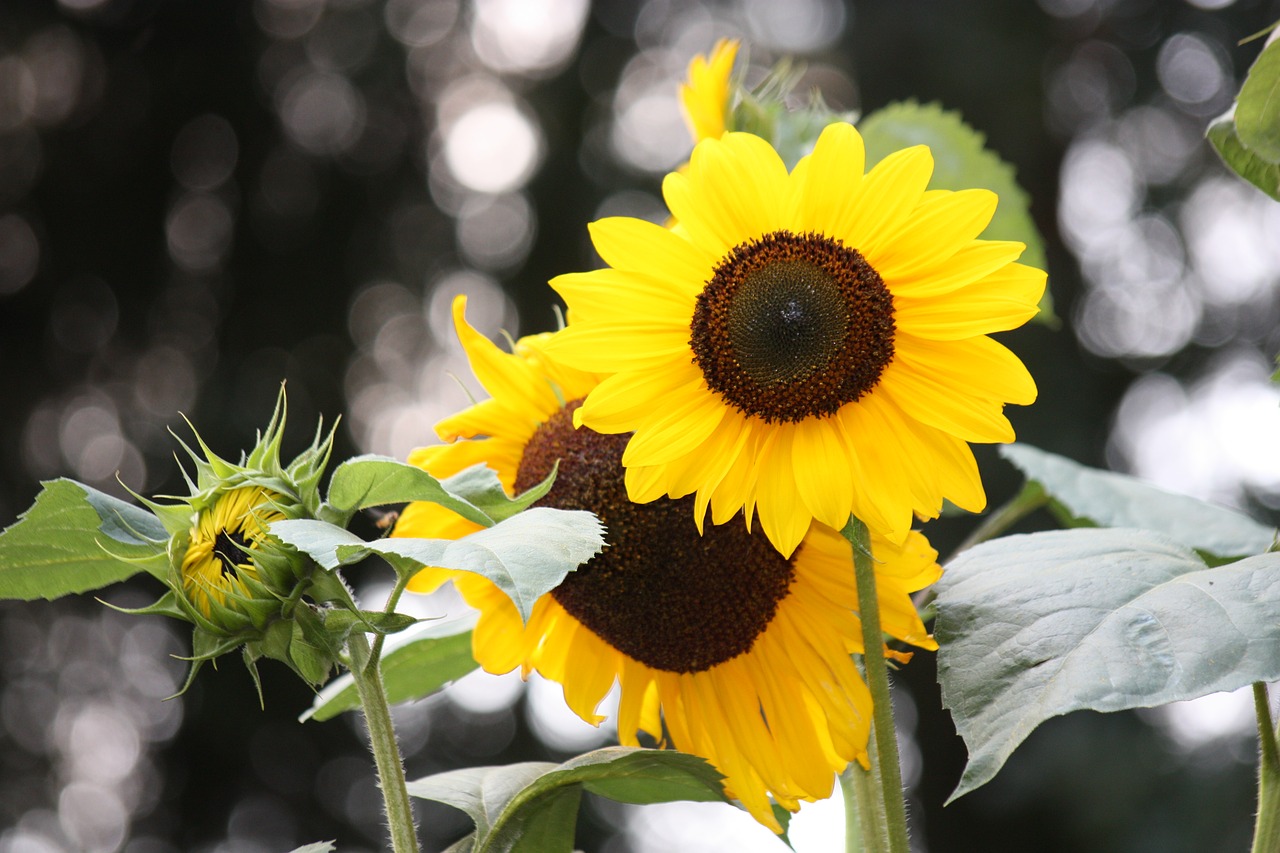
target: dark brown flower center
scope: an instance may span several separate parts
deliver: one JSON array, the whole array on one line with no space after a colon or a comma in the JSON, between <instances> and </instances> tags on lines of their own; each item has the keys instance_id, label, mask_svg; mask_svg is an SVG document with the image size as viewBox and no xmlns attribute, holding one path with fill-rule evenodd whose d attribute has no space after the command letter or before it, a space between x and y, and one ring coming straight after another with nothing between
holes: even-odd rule
<instances>
[{"instance_id":1,"label":"dark brown flower center","mask_svg":"<svg viewBox=\"0 0 1280 853\"><path fill-rule=\"evenodd\" d=\"M690 346L710 388L743 413L770 421L794 422L831 414L874 388L885 366L893 359L894 319L893 299L882 279L857 251L832 238L813 233L797 235L784 229L734 247L715 269L711 279L699 295L692 320Z\"/></svg>"},{"instance_id":2,"label":"dark brown flower center","mask_svg":"<svg viewBox=\"0 0 1280 853\"><path fill-rule=\"evenodd\" d=\"M214 556L218 562L223 577L234 576L238 573L239 568L250 563L250 559L245 552L251 546L241 530L232 531L225 528L219 531L215 539L213 551Z\"/></svg>"},{"instance_id":3,"label":"dark brown flower center","mask_svg":"<svg viewBox=\"0 0 1280 853\"><path fill-rule=\"evenodd\" d=\"M514 486L521 492L545 478L559 459L559 472L551 492L536 504L565 509L585 509L595 512L607 529L607 549L567 577L551 594L566 611L615 649L655 669L683 673L701 672L748 651L770 622L795 577L791 561L782 557L762 534L749 535L741 517L722 525L708 525L700 536L693 522L692 498L636 504L627 499L621 456L629 435L603 435L586 428L573 429L572 416L581 401L573 401L540 426L524 450Z\"/></svg>"}]
</instances>

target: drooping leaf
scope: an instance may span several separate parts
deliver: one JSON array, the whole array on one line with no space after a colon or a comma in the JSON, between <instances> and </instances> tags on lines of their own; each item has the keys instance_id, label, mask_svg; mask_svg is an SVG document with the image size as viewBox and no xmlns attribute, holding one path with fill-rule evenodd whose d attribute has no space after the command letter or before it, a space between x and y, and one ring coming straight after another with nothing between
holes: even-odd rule
<instances>
[{"instance_id":1,"label":"drooping leaf","mask_svg":"<svg viewBox=\"0 0 1280 853\"><path fill-rule=\"evenodd\" d=\"M307 554L324 568L332 570L344 565L356 563L370 555L368 543L341 527L327 522L310 519L289 519L270 523L268 529L273 536Z\"/></svg>"},{"instance_id":2,"label":"drooping leaf","mask_svg":"<svg viewBox=\"0 0 1280 853\"><path fill-rule=\"evenodd\" d=\"M392 704L426 697L478 667L471 654L471 632L476 620L473 616L463 620L454 620L447 623L429 622L420 624L388 639L380 660L382 676L388 699ZM346 711L359 708L359 700L351 674L345 674L332 681L320 691L310 709L299 717L304 723L307 719L326 720Z\"/></svg>"},{"instance_id":3,"label":"drooping leaf","mask_svg":"<svg viewBox=\"0 0 1280 853\"><path fill-rule=\"evenodd\" d=\"M313 520L286 520L274 522L269 527L272 534L309 555L328 570L361 561L372 553L384 554L399 570L414 571L422 565L469 571L485 576L512 598L523 619L527 620L537 599L560 584L566 575L604 548L603 528L597 518L589 512L536 507L456 540L415 539L395 537L367 542L335 525Z\"/></svg>"},{"instance_id":4,"label":"drooping leaf","mask_svg":"<svg viewBox=\"0 0 1280 853\"><path fill-rule=\"evenodd\" d=\"M334 470L325 507L321 510L321 518L343 527L355 512L366 508L417 501L427 501L439 504L482 526L488 527L495 521L479 508L446 490L436 478L419 468L387 457L364 455L345 461Z\"/></svg>"},{"instance_id":5,"label":"drooping leaf","mask_svg":"<svg viewBox=\"0 0 1280 853\"><path fill-rule=\"evenodd\" d=\"M985 239L1017 241L1027 245L1019 262L1044 270L1047 264L1043 240L1030 213L1030 198L1017 182L1013 167L985 146L985 136L964 122L957 112L947 111L935 103L925 104L909 101L890 104L865 116L858 126L866 147L866 163L868 169L892 152L918 144L928 145L934 158L934 172L928 188L954 190L985 188L997 193L999 203L991 222L981 236ZM1036 320L1052 325L1057 323L1047 288Z\"/></svg>"},{"instance_id":6,"label":"drooping leaf","mask_svg":"<svg viewBox=\"0 0 1280 853\"><path fill-rule=\"evenodd\" d=\"M501 767L487 767L450 771L408 783L409 795L450 804L468 813L477 824L470 849L475 853L494 851L571 851L578 793L584 790L624 803L647 804L685 800L706 802L725 801L720 774L702 759L674 751L611 747L590 752L557 766L546 762L529 762Z\"/></svg>"},{"instance_id":7,"label":"drooping leaf","mask_svg":"<svg viewBox=\"0 0 1280 853\"><path fill-rule=\"evenodd\" d=\"M1089 528L1010 536L978 545L951 561L936 588L938 665L943 700L969 750L969 762L952 799L985 784L998 772L1014 749L1044 720L1076 710L1113 711L1166 704L1280 679L1280 553L1269 553L1210 569L1193 551L1163 535L1146 530Z\"/></svg>"},{"instance_id":8,"label":"drooping leaf","mask_svg":"<svg viewBox=\"0 0 1280 853\"><path fill-rule=\"evenodd\" d=\"M70 479L59 479L45 483L34 504L12 525L0 533L0 598L30 600L38 598L53 599L69 594L93 590L124 580L144 570L163 578L167 567L166 547L167 533L151 513Z\"/></svg>"},{"instance_id":9,"label":"drooping leaf","mask_svg":"<svg viewBox=\"0 0 1280 853\"><path fill-rule=\"evenodd\" d=\"M523 620L527 621L536 600L559 585L568 573L601 551L604 546L603 527L595 516L588 512L535 507L511 517L493 526L454 540L390 538L367 543L367 549L383 554L399 556L416 564L468 571L483 575L511 598Z\"/></svg>"},{"instance_id":10,"label":"drooping leaf","mask_svg":"<svg viewBox=\"0 0 1280 853\"><path fill-rule=\"evenodd\" d=\"M1280 164L1280 41L1272 39L1263 49L1251 67L1243 83L1236 102L1235 119L1237 133L1241 143L1259 158L1271 164Z\"/></svg>"},{"instance_id":11,"label":"drooping leaf","mask_svg":"<svg viewBox=\"0 0 1280 853\"><path fill-rule=\"evenodd\" d=\"M1000 452L1032 481L1038 483L1063 511L1059 513L1064 521L1110 527L1130 527L1158 531L1189 547L1220 558L1232 558L1262 553L1272 545L1277 532L1236 511L1187 496L1169 492L1130 476L1091 468L1026 444L1001 446Z\"/></svg>"},{"instance_id":12,"label":"drooping leaf","mask_svg":"<svg viewBox=\"0 0 1280 853\"><path fill-rule=\"evenodd\" d=\"M1235 120L1235 107L1210 124L1206 133L1207 138L1226 165L1238 175L1274 199L1280 202L1280 163L1268 162L1246 146L1239 138Z\"/></svg>"},{"instance_id":13,"label":"drooping leaf","mask_svg":"<svg viewBox=\"0 0 1280 853\"><path fill-rule=\"evenodd\" d=\"M496 522L510 517L524 510L549 492L554 483L558 468L558 460L547 478L513 499L506 494L496 471L484 464L477 464L441 481L441 485L451 494L463 499L479 509Z\"/></svg>"}]
</instances>

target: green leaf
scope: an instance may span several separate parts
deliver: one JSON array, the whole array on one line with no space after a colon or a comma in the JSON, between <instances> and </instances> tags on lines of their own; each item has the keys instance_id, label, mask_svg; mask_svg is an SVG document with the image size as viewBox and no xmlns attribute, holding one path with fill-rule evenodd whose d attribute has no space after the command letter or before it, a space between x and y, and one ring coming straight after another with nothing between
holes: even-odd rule
<instances>
[{"instance_id":1,"label":"green leaf","mask_svg":"<svg viewBox=\"0 0 1280 853\"><path fill-rule=\"evenodd\" d=\"M938 667L943 700L969 750L969 761L952 800L988 782L1000 769L1011 753L1043 720L1084 708L1105 712L1161 705L1280 678L1280 553L1265 554L1211 569L1190 549L1158 533L1128 529L1077 529L1005 537L974 547L952 561L936 587Z\"/></svg>"},{"instance_id":2,"label":"green leaf","mask_svg":"<svg viewBox=\"0 0 1280 853\"><path fill-rule=\"evenodd\" d=\"M494 520L471 503L448 492L437 479L420 468L386 457L366 455L345 461L335 469L330 483L327 502L321 513L325 520L344 527L356 511L372 507L416 501L427 501L444 506L469 520L486 527L492 525Z\"/></svg>"},{"instance_id":3,"label":"green leaf","mask_svg":"<svg viewBox=\"0 0 1280 853\"><path fill-rule=\"evenodd\" d=\"M392 537L365 544L368 549L382 554L399 556L416 564L468 571L483 575L511 598L523 620L527 621L538 598L560 585L568 574L604 548L603 526L591 512L537 507L522 512L495 525L455 540L435 540Z\"/></svg>"},{"instance_id":4,"label":"green leaf","mask_svg":"<svg viewBox=\"0 0 1280 853\"><path fill-rule=\"evenodd\" d=\"M476 620L474 615L464 620L452 620L446 623L423 623L388 639L380 661L384 685L391 704L427 697L478 667L471 654L471 632ZM359 700L352 677L349 673L336 678L320 691L310 709L300 716L300 723L312 718L320 721L330 719L346 711L359 708Z\"/></svg>"},{"instance_id":5,"label":"green leaf","mask_svg":"<svg viewBox=\"0 0 1280 853\"><path fill-rule=\"evenodd\" d=\"M1274 199L1280 202L1280 164L1267 162L1245 146L1238 136L1233 109L1214 121L1207 129L1206 136L1226 165L1238 175Z\"/></svg>"},{"instance_id":6,"label":"green leaf","mask_svg":"<svg viewBox=\"0 0 1280 853\"><path fill-rule=\"evenodd\" d=\"M298 847L290 853L333 853L336 849L334 842L317 842Z\"/></svg>"},{"instance_id":7,"label":"green leaf","mask_svg":"<svg viewBox=\"0 0 1280 853\"><path fill-rule=\"evenodd\" d=\"M555 480L559 462L557 461L548 477L514 499L507 495L496 471L482 463L472 466L453 476L441 481L441 485L451 494L460 498L479 509L495 521L501 521L523 511L549 492Z\"/></svg>"},{"instance_id":8,"label":"green leaf","mask_svg":"<svg viewBox=\"0 0 1280 853\"><path fill-rule=\"evenodd\" d=\"M310 519L290 519L270 523L268 529L273 536L307 554L325 569L332 570L341 566L359 562L369 555L368 543L341 527L327 522Z\"/></svg>"},{"instance_id":9,"label":"green leaf","mask_svg":"<svg viewBox=\"0 0 1280 853\"><path fill-rule=\"evenodd\" d=\"M1277 532L1236 511L1187 496L1169 492L1126 475L1086 467L1064 457L1024 444L1014 444L1000 448L1001 454L1023 472L1029 480L1040 484L1052 500L1065 510L1064 520L1077 527L1082 523L1106 527L1130 527L1158 531L1186 546L1220 558L1230 558L1258 554L1269 550Z\"/></svg>"},{"instance_id":10,"label":"green leaf","mask_svg":"<svg viewBox=\"0 0 1280 853\"><path fill-rule=\"evenodd\" d=\"M325 522L305 519L276 521L269 526L270 532L282 541L306 553L327 570L359 562L374 552L385 556L402 569L409 571L421 566L434 566L473 572L486 577L511 597L526 622L537 599L560 584L566 575L604 548L603 526L590 512L561 510L540 507L527 510L496 524L455 540L418 539L395 537L367 542L341 528Z\"/></svg>"},{"instance_id":11,"label":"green leaf","mask_svg":"<svg viewBox=\"0 0 1280 853\"><path fill-rule=\"evenodd\" d=\"M167 540L168 535L152 514L72 480L60 479L44 483L34 505L0 535L0 598L27 600L42 598L51 600L65 595L97 589L126 579L143 570L163 579L167 569L166 541L152 541L150 537Z\"/></svg>"},{"instance_id":12,"label":"green leaf","mask_svg":"<svg viewBox=\"0 0 1280 853\"><path fill-rule=\"evenodd\" d=\"M1248 72L1237 99L1235 113L1236 131L1241 143L1259 158L1272 164L1280 163L1280 41L1273 40L1263 49Z\"/></svg>"},{"instance_id":13,"label":"green leaf","mask_svg":"<svg viewBox=\"0 0 1280 853\"><path fill-rule=\"evenodd\" d=\"M890 104L865 116L858 126L866 147L866 161L868 169L894 151L918 144L928 145L934 158L934 169L929 188L955 191L972 188L986 188L996 193L999 198L997 210L981 238L1022 242L1027 247L1019 262L1044 270L1048 269L1043 240L1031 215L1029 195L1018 185L1013 167L985 146L985 136L965 123L957 112L943 110L942 106L908 101ZM1051 297L1047 288L1040 304L1039 321L1051 325L1059 323L1053 312Z\"/></svg>"},{"instance_id":14,"label":"green leaf","mask_svg":"<svg viewBox=\"0 0 1280 853\"><path fill-rule=\"evenodd\" d=\"M701 758L673 751L610 747L590 752L557 766L546 762L529 762L501 767L484 767L450 771L408 783L409 795L450 804L468 813L477 824L471 849L476 853L491 851L571 851L577 792L584 790L624 803L647 804L685 800L708 802L726 802L720 774ZM538 816L543 810L550 814L545 819Z\"/></svg>"}]
</instances>

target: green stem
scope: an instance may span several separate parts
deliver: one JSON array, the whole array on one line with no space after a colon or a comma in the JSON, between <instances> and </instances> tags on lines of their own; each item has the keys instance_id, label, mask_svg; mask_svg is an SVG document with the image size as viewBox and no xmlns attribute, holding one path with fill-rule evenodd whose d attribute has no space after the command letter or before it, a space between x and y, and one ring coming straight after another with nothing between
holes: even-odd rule
<instances>
[{"instance_id":1,"label":"green stem","mask_svg":"<svg viewBox=\"0 0 1280 853\"><path fill-rule=\"evenodd\" d=\"M864 668L873 703L872 743L869 749L880 783L878 803L882 804L885 823L884 849L890 853L910 853L898 751L891 701L887 666L883 652L883 634L881 629L874 564L870 547L870 535L864 523L852 516L841 533L851 544L854 561L858 602L864 647Z\"/></svg>"},{"instance_id":2,"label":"green stem","mask_svg":"<svg viewBox=\"0 0 1280 853\"><path fill-rule=\"evenodd\" d=\"M393 853L420 853L411 802L408 795L403 765L380 672L379 658L372 654L367 638L363 633L355 631L348 638L348 647L351 659L351 669L364 715L384 801Z\"/></svg>"},{"instance_id":3,"label":"green stem","mask_svg":"<svg viewBox=\"0 0 1280 853\"><path fill-rule=\"evenodd\" d=\"M1034 482L1027 482L1023 489L1013 498L998 509L987 516L953 552L952 558L966 550L998 536L1024 517L1048 503L1049 497L1041 486Z\"/></svg>"},{"instance_id":4,"label":"green stem","mask_svg":"<svg viewBox=\"0 0 1280 853\"><path fill-rule=\"evenodd\" d=\"M1268 692L1265 683L1255 683L1253 687L1260 745L1258 808L1252 849L1252 853L1280 853L1280 749L1277 745L1277 732L1271 717Z\"/></svg>"},{"instance_id":5,"label":"green stem","mask_svg":"<svg viewBox=\"0 0 1280 853\"><path fill-rule=\"evenodd\" d=\"M884 853L887 833L884 823L884 812L877 799L878 786L872 769L864 769L858 762L852 762L840 777L845 806L845 853ZM868 749L875 749L872 742Z\"/></svg>"}]
</instances>

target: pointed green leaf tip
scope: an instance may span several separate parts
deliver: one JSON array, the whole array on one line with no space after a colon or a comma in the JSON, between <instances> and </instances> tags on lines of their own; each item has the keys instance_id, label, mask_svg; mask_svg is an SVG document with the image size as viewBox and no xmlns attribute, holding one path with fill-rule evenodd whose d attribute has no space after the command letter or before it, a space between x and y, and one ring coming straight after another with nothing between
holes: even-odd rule
<instances>
[{"instance_id":1,"label":"pointed green leaf tip","mask_svg":"<svg viewBox=\"0 0 1280 853\"><path fill-rule=\"evenodd\" d=\"M1031 215L1030 198L1017 182L1013 167L985 146L985 137L963 121L958 112L946 111L938 105L908 101L890 104L864 117L858 126L866 147L866 162L868 169L895 151L919 144L928 145L934 159L934 169L929 188L956 191L973 188L984 188L995 192L999 199L996 211L982 239L1017 241L1027 246L1018 262L1047 271L1047 261L1041 236ZM1056 328L1059 322L1053 310L1050 292L1046 289L1036 321Z\"/></svg>"},{"instance_id":2,"label":"pointed green leaf tip","mask_svg":"<svg viewBox=\"0 0 1280 853\"><path fill-rule=\"evenodd\" d=\"M952 799L986 784L998 772L1015 749L1042 721L1083 708L1105 712L1167 704L1280 678L1280 553L1265 554L1210 569L1193 551L1166 536L1146 530L1089 528L1004 537L972 548L950 562L936 587L938 666L943 701L969 751L969 762Z\"/></svg>"},{"instance_id":3,"label":"pointed green leaf tip","mask_svg":"<svg viewBox=\"0 0 1280 853\"><path fill-rule=\"evenodd\" d=\"M155 516L145 510L69 479L61 479L44 483L34 505L0 535L0 598L26 600L49 599L97 589L126 579L143 570L163 579L167 574L166 546L168 534Z\"/></svg>"},{"instance_id":4,"label":"pointed green leaf tip","mask_svg":"<svg viewBox=\"0 0 1280 853\"><path fill-rule=\"evenodd\" d=\"M624 803L641 805L675 801L726 802L719 773L701 758L667 750L609 747L584 754L561 765L538 762L450 771L408 783L409 795L448 804L465 811L475 822L476 830L470 837L472 853L487 851L527 851L531 853L571 853L580 794L585 791Z\"/></svg>"}]
</instances>

